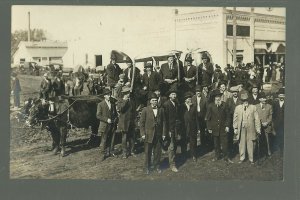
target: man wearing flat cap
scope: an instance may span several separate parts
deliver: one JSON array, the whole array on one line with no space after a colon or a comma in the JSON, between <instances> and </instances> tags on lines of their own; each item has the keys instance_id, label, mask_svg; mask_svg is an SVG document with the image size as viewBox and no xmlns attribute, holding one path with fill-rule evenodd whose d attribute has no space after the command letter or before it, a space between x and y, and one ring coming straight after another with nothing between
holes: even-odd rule
<instances>
[{"instance_id":1,"label":"man wearing flat cap","mask_svg":"<svg viewBox=\"0 0 300 200\"><path fill-rule=\"evenodd\" d=\"M119 80L119 76L122 72L122 70L118 64L116 62L116 57L113 53L111 56L111 60L110 64L108 64L106 69L107 77L107 85L112 89L118 81Z\"/></svg>"},{"instance_id":2,"label":"man wearing flat cap","mask_svg":"<svg viewBox=\"0 0 300 200\"><path fill-rule=\"evenodd\" d=\"M191 98L192 100L193 93L189 92L187 92L186 94L185 92L184 99L185 101L182 107L181 112L183 116L184 128L185 134L189 140L190 146L191 156L194 162L196 162L197 158L196 152L197 144L197 123L194 122L197 120L197 109L196 104L193 104Z\"/></svg>"},{"instance_id":3,"label":"man wearing flat cap","mask_svg":"<svg viewBox=\"0 0 300 200\"><path fill-rule=\"evenodd\" d=\"M209 62L209 59L206 53L203 53L201 57L202 61L202 62L198 67L197 69L198 73L198 81L197 85L203 85L203 83L207 83L209 85L213 84L212 83L212 78L214 71L214 69L212 63Z\"/></svg>"},{"instance_id":4,"label":"man wearing flat cap","mask_svg":"<svg viewBox=\"0 0 300 200\"><path fill-rule=\"evenodd\" d=\"M153 166L157 173L161 173L161 170L159 166L160 162L161 152L161 143L163 138L165 138L165 119L164 115L163 108L157 108L157 97L153 92L149 98L151 104L144 108L141 114L140 123L140 130L143 140L144 138L145 152L145 162L144 166L146 175L150 173L151 161L152 153L153 151Z\"/></svg>"},{"instance_id":5,"label":"man wearing flat cap","mask_svg":"<svg viewBox=\"0 0 300 200\"><path fill-rule=\"evenodd\" d=\"M102 160L104 160L111 155L112 148L113 146L113 142L112 138L113 134L112 132L114 128L116 119L117 117L117 113L115 105L111 100L111 91L108 89L104 89L104 100L99 103L97 107L97 111L96 116L100 121L99 131L101 135L101 142L100 146L101 156Z\"/></svg>"},{"instance_id":6,"label":"man wearing flat cap","mask_svg":"<svg viewBox=\"0 0 300 200\"><path fill-rule=\"evenodd\" d=\"M190 56L185 59L186 65L184 67L184 80L187 86L188 91L193 92L196 84L196 66L192 65L193 60Z\"/></svg>"},{"instance_id":7,"label":"man wearing flat cap","mask_svg":"<svg viewBox=\"0 0 300 200\"><path fill-rule=\"evenodd\" d=\"M249 104L249 96L247 91L242 91L240 97L240 98L243 103L240 105L236 106L233 119L234 137L234 141L238 142L239 146L240 161L238 162L240 163L244 162L246 158L246 153L248 153L248 158L251 164L254 164L254 152L255 144L257 140L257 134L261 134L261 125L257 110L255 105L253 105Z\"/></svg>"},{"instance_id":8,"label":"man wearing flat cap","mask_svg":"<svg viewBox=\"0 0 300 200\"><path fill-rule=\"evenodd\" d=\"M41 81L40 88L40 98L42 98L46 100L50 99L49 98L49 95L51 91L52 85L51 81L48 77L48 75L46 72L43 77L43 80Z\"/></svg>"},{"instance_id":9,"label":"man wearing flat cap","mask_svg":"<svg viewBox=\"0 0 300 200\"><path fill-rule=\"evenodd\" d=\"M230 152L232 156L236 153L236 149L234 144L233 143L234 130L233 127L233 119L234 113L236 106L242 104L242 101L241 101L239 96L240 86L234 86L229 89L229 92L233 93L231 97L227 99L226 104L227 111L229 114L229 125L230 123L229 129L228 140L228 144L229 152Z\"/></svg>"},{"instance_id":10,"label":"man wearing flat cap","mask_svg":"<svg viewBox=\"0 0 300 200\"><path fill-rule=\"evenodd\" d=\"M221 95L222 95L219 90L213 90L211 95L214 101L208 105L206 117L207 123L207 128L209 133L213 135L214 141L215 159L214 157L213 161L219 160L221 157L221 148L224 158L225 162L232 163L234 163L230 160L229 156L228 145L229 122L229 116L225 103L221 101Z\"/></svg>"},{"instance_id":11,"label":"man wearing flat cap","mask_svg":"<svg viewBox=\"0 0 300 200\"><path fill-rule=\"evenodd\" d=\"M261 139L261 146L264 147L262 150L267 153L267 156L271 156L270 141L270 135L271 135L273 130L272 127L272 120L273 110L271 105L266 102L267 101L266 94L263 92L261 92L258 96L260 103L256 105L256 107L261 124L261 137L258 139Z\"/></svg>"},{"instance_id":12,"label":"man wearing flat cap","mask_svg":"<svg viewBox=\"0 0 300 200\"><path fill-rule=\"evenodd\" d=\"M135 121L136 113L136 108L135 101L131 98L130 97L130 87L126 86L124 86L121 91L123 96L123 98L119 99L116 106L117 110L119 114L118 128L118 132L122 132L122 142L123 158L126 158L131 155L135 157L134 150Z\"/></svg>"}]
</instances>

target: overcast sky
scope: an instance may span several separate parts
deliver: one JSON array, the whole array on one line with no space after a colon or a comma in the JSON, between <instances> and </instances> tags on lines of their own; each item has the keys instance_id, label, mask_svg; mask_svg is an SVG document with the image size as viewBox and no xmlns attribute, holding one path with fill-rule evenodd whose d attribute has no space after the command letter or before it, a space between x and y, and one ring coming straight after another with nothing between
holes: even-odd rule
<instances>
[{"instance_id":1,"label":"overcast sky","mask_svg":"<svg viewBox=\"0 0 300 200\"><path fill-rule=\"evenodd\" d=\"M47 32L48 38L54 40L72 40L80 38L92 37L101 35L113 37L117 37L121 35L123 30L127 32L127 34L134 30L147 30L158 29L165 26L167 27L171 21L172 11L175 7L141 7L95 6L12 6L12 32L21 29L27 29L28 23L27 13L31 12L31 28L38 28L45 29ZM285 16L285 8L274 8L271 12L264 8L255 8L255 12L272 14L276 15ZM215 8L201 7L176 7L181 14L182 13L196 12ZM237 8L237 10L250 10L250 8Z\"/></svg>"}]
</instances>

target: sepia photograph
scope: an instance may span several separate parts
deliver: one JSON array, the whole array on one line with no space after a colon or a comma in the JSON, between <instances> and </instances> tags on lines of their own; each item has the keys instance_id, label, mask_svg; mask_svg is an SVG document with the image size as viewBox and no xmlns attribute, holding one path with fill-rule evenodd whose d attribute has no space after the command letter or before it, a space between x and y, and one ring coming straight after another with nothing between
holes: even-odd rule
<instances>
[{"instance_id":1,"label":"sepia photograph","mask_svg":"<svg viewBox=\"0 0 300 200\"><path fill-rule=\"evenodd\" d=\"M11 10L10 137L9 179L69 179L155 181L224 181L228 180L259 181L284 181L284 132L286 45L286 7L207 7L125 6L13 5Z\"/></svg>"}]
</instances>

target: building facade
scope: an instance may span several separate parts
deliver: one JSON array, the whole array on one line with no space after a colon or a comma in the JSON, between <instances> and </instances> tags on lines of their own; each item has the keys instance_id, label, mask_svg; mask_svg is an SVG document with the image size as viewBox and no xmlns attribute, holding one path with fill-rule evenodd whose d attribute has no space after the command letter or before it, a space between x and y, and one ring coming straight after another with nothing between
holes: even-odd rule
<instances>
[{"instance_id":1,"label":"building facade","mask_svg":"<svg viewBox=\"0 0 300 200\"><path fill-rule=\"evenodd\" d=\"M63 61L62 58L66 52L68 48L67 43L59 42L46 41L40 42L31 42L21 41L18 46L18 50L14 53L13 58L13 64L17 65L21 65L25 62L36 62L37 64L42 66L47 65L54 63L58 63L62 64Z\"/></svg>"}]
</instances>

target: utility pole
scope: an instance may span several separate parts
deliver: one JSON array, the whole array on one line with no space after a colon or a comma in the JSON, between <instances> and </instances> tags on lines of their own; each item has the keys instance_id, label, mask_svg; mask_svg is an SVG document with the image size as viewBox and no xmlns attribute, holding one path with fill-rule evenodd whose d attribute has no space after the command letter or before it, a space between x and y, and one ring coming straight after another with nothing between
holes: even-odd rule
<instances>
[{"instance_id":1,"label":"utility pole","mask_svg":"<svg viewBox=\"0 0 300 200\"><path fill-rule=\"evenodd\" d=\"M236 19L236 7L233 7L233 13L232 11L233 17L233 65L235 69L237 65L236 50L237 43L236 38L236 31L237 27L236 29L237 24Z\"/></svg>"},{"instance_id":2,"label":"utility pole","mask_svg":"<svg viewBox=\"0 0 300 200\"><path fill-rule=\"evenodd\" d=\"M30 12L28 12L28 42L30 42Z\"/></svg>"},{"instance_id":3,"label":"utility pole","mask_svg":"<svg viewBox=\"0 0 300 200\"><path fill-rule=\"evenodd\" d=\"M250 38L251 52L250 54L251 58L251 62L254 62L255 58L254 57L254 51L255 35L255 20L254 11L254 7L251 7L250 20Z\"/></svg>"}]
</instances>

